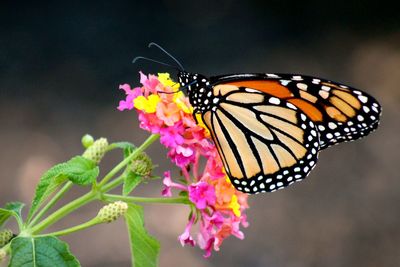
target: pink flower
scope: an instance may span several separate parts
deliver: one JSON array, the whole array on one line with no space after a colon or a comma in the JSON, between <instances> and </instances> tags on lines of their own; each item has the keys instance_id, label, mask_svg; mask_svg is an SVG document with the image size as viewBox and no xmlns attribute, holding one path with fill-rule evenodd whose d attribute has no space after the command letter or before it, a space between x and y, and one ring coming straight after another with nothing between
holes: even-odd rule
<instances>
[{"instance_id":1,"label":"pink flower","mask_svg":"<svg viewBox=\"0 0 400 267\"><path fill-rule=\"evenodd\" d=\"M248 227L247 217L245 213L248 207L246 194L236 191L228 179L217 150L210 137L209 131L201 120L201 116L196 116L197 122L192 115L193 110L188 99L181 91L177 92L179 85L171 80L169 74L149 75L140 74L140 80L142 87L131 90L130 86L125 84L119 87L126 93L126 99L120 101L119 110L136 109L138 115L141 128L152 133L160 135L160 143L168 149L167 155L175 165L179 167L183 176L182 182L174 182L169 171L164 173L162 195L166 197L171 197L174 190L185 194L194 205L197 211L191 215L183 233L178 238L182 245L188 244L192 246L197 245L204 250L204 256L209 257L213 250L218 251L224 240L232 235L240 239L245 237L240 227ZM198 224L197 242L193 239L191 232L195 224Z\"/></svg>"},{"instance_id":2,"label":"pink flower","mask_svg":"<svg viewBox=\"0 0 400 267\"><path fill-rule=\"evenodd\" d=\"M132 90L129 84L124 84L119 86L119 89L124 90L127 96L125 100L121 100L119 103L118 110L122 111L126 109L129 110L133 109L134 106L133 101L136 97L142 94L142 91L140 87L138 87Z\"/></svg>"},{"instance_id":3,"label":"pink flower","mask_svg":"<svg viewBox=\"0 0 400 267\"><path fill-rule=\"evenodd\" d=\"M181 119L180 109L178 107L175 103L165 103L161 102L159 103L160 107L157 107L157 114L158 118L162 120L167 126L172 126L176 123Z\"/></svg>"},{"instance_id":4,"label":"pink flower","mask_svg":"<svg viewBox=\"0 0 400 267\"><path fill-rule=\"evenodd\" d=\"M215 228L219 229L221 228L223 224L225 219L221 212L217 211L214 211L210 217L206 212L202 213L203 223L205 224L201 227L204 227L206 230L211 231L213 227L217 227Z\"/></svg>"},{"instance_id":5,"label":"pink flower","mask_svg":"<svg viewBox=\"0 0 400 267\"><path fill-rule=\"evenodd\" d=\"M171 178L170 171L166 171L165 173L164 171L164 177L163 181L164 187L162 191L162 195L167 197L171 197L172 195L171 188L175 188L180 189L185 191L186 189L187 188L183 185L178 183L173 182Z\"/></svg>"},{"instance_id":6,"label":"pink flower","mask_svg":"<svg viewBox=\"0 0 400 267\"><path fill-rule=\"evenodd\" d=\"M159 133L160 131L162 126L162 122L157 120L157 116L154 114L146 114L142 112L139 112L139 119L140 123L139 127L143 129L149 131L153 133Z\"/></svg>"},{"instance_id":7,"label":"pink flower","mask_svg":"<svg viewBox=\"0 0 400 267\"><path fill-rule=\"evenodd\" d=\"M211 252L214 245L215 239L215 237L213 236L208 232L202 229L198 235L198 239L199 247L205 251L203 256L206 258L207 258L211 256Z\"/></svg>"},{"instance_id":8,"label":"pink flower","mask_svg":"<svg viewBox=\"0 0 400 267\"><path fill-rule=\"evenodd\" d=\"M195 242L190 234L191 229L195 219L195 216L191 216L191 218L188 223L186 227L185 226L185 230L178 238L178 239L181 243L182 247L183 246L186 244L188 244L192 246L195 246Z\"/></svg>"},{"instance_id":9,"label":"pink flower","mask_svg":"<svg viewBox=\"0 0 400 267\"><path fill-rule=\"evenodd\" d=\"M172 127L161 128L159 132L160 132L160 142L165 146L169 148L175 148L179 145L183 144L185 140L184 139L183 134L185 130L182 124L183 123L177 123Z\"/></svg>"},{"instance_id":10,"label":"pink flower","mask_svg":"<svg viewBox=\"0 0 400 267\"><path fill-rule=\"evenodd\" d=\"M190 201L194 203L197 206L195 207L201 210L204 209L209 205L214 205L216 200L215 191L214 187L207 183L202 181L198 182L189 186L189 197Z\"/></svg>"},{"instance_id":11,"label":"pink flower","mask_svg":"<svg viewBox=\"0 0 400 267\"><path fill-rule=\"evenodd\" d=\"M240 226L241 220L235 216L232 217L226 220L215 236L216 238L214 246L215 246L216 250L218 250L224 240L225 239L231 235L233 235L239 239L243 239L244 238L244 234L240 230Z\"/></svg>"},{"instance_id":12,"label":"pink flower","mask_svg":"<svg viewBox=\"0 0 400 267\"><path fill-rule=\"evenodd\" d=\"M176 147L178 148L174 149L171 149L168 153L168 157L170 157L173 162L179 167L181 168L185 168L191 163L193 163L195 156L194 158L194 154L187 152L189 153L179 153L184 151L184 149ZM189 157L187 156L188 154L189 156Z\"/></svg>"}]
</instances>

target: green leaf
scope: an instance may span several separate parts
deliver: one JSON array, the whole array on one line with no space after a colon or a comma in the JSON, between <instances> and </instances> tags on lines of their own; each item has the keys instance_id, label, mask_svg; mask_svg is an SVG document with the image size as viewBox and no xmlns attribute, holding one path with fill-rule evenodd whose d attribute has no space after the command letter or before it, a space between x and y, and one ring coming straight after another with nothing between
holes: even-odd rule
<instances>
[{"instance_id":1,"label":"green leaf","mask_svg":"<svg viewBox=\"0 0 400 267\"><path fill-rule=\"evenodd\" d=\"M128 142L117 142L112 144L117 148L125 149L129 148L133 150L134 148L135 150L135 147L132 143Z\"/></svg>"},{"instance_id":2,"label":"green leaf","mask_svg":"<svg viewBox=\"0 0 400 267\"><path fill-rule=\"evenodd\" d=\"M53 266L62 267L79 267L80 263L71 253L67 244L55 237L50 236L48 237L41 237L37 238L29 237L18 237L12 240L11 245L11 258L9 263L9 267L55 267Z\"/></svg>"},{"instance_id":3,"label":"green leaf","mask_svg":"<svg viewBox=\"0 0 400 267\"><path fill-rule=\"evenodd\" d=\"M39 182L36 188L34 199L33 199L30 211L28 215L28 221L30 219L40 206L47 197L55 191L58 187L60 185L66 181L67 177L63 173L67 167L67 163L62 163L54 166L44 173Z\"/></svg>"},{"instance_id":4,"label":"green leaf","mask_svg":"<svg viewBox=\"0 0 400 267\"><path fill-rule=\"evenodd\" d=\"M12 212L8 210L1 208L0 209L0 227L8 220L11 215L12 217Z\"/></svg>"},{"instance_id":5,"label":"green leaf","mask_svg":"<svg viewBox=\"0 0 400 267\"><path fill-rule=\"evenodd\" d=\"M22 221L21 211L25 204L20 202L9 202L11 203L7 203L4 208L0 208L0 227L8 220L10 216L14 216L17 220Z\"/></svg>"},{"instance_id":6,"label":"green leaf","mask_svg":"<svg viewBox=\"0 0 400 267\"><path fill-rule=\"evenodd\" d=\"M21 213L22 211L22 210L25 205L24 203L20 202L10 202L6 204L5 207L7 210L14 211L21 219L22 217Z\"/></svg>"},{"instance_id":7,"label":"green leaf","mask_svg":"<svg viewBox=\"0 0 400 267\"><path fill-rule=\"evenodd\" d=\"M124 158L125 158L131 154L135 149L136 148L132 143L128 142L115 142L117 143L113 143L113 146L117 148L121 148L123 150Z\"/></svg>"},{"instance_id":8,"label":"green leaf","mask_svg":"<svg viewBox=\"0 0 400 267\"><path fill-rule=\"evenodd\" d=\"M129 207L127 213L125 214L125 218L128 229L131 244L132 264L133 267L154 267L158 266L158 258L160 247L160 243L153 237L149 235L144 227L143 211L143 207L133 204L128 204Z\"/></svg>"},{"instance_id":9,"label":"green leaf","mask_svg":"<svg viewBox=\"0 0 400 267\"><path fill-rule=\"evenodd\" d=\"M143 179L142 176L135 173L131 171L126 171L124 175L123 194L125 196L129 195L135 187L141 183Z\"/></svg>"},{"instance_id":10,"label":"green leaf","mask_svg":"<svg viewBox=\"0 0 400 267\"><path fill-rule=\"evenodd\" d=\"M81 156L76 156L67 162L66 169L62 173L67 176L69 180L76 184L81 185L87 185L93 183L96 179L99 174L99 169L95 162L92 161Z\"/></svg>"},{"instance_id":11,"label":"green leaf","mask_svg":"<svg viewBox=\"0 0 400 267\"><path fill-rule=\"evenodd\" d=\"M67 162L58 164L54 166L44 173L39 182L36 188L35 196L32 202L32 206L28 216L28 220L30 220L37 210L46 199L62 184L66 181L70 180L74 183L80 185L86 185L91 183L95 180L99 173L99 169L94 162L80 156L78 156L73 158Z\"/></svg>"}]
</instances>

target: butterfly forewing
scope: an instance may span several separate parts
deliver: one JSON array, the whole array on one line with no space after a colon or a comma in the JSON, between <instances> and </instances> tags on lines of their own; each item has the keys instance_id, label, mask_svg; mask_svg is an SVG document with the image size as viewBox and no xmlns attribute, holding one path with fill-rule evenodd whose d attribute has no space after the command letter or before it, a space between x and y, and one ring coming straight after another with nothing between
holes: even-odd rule
<instances>
[{"instance_id":1,"label":"butterfly forewing","mask_svg":"<svg viewBox=\"0 0 400 267\"><path fill-rule=\"evenodd\" d=\"M237 74L235 75L228 75L211 78L214 85L228 85L232 87L246 88L260 91L286 101L294 105L300 109L315 123L320 134L320 144L321 150L339 142L355 140L368 134L372 131L377 128L381 111L381 107L375 99L362 91L347 86L323 79L300 75L284 74Z\"/></svg>"},{"instance_id":2,"label":"butterfly forewing","mask_svg":"<svg viewBox=\"0 0 400 267\"><path fill-rule=\"evenodd\" d=\"M211 109L202 114L203 121L209 129L224 164L227 173L235 187L239 190L249 193L268 192L277 190L305 178L316 163L318 154L319 146L318 134L315 123L298 108L289 102L256 89L252 89L230 85L221 84L213 87L214 98L218 103Z\"/></svg>"}]
</instances>

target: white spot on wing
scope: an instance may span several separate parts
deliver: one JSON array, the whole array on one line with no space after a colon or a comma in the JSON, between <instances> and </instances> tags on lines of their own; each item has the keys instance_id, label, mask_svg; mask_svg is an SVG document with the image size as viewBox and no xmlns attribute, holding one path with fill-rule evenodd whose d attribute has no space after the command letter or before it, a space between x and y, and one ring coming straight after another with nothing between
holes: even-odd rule
<instances>
[{"instance_id":1,"label":"white spot on wing","mask_svg":"<svg viewBox=\"0 0 400 267\"><path fill-rule=\"evenodd\" d=\"M245 91L252 93L259 93L259 91L251 88L245 88Z\"/></svg>"},{"instance_id":2,"label":"white spot on wing","mask_svg":"<svg viewBox=\"0 0 400 267\"><path fill-rule=\"evenodd\" d=\"M338 127L337 126L335 123L331 122L330 123L329 121L328 126L330 129L334 129Z\"/></svg>"},{"instance_id":3,"label":"white spot on wing","mask_svg":"<svg viewBox=\"0 0 400 267\"><path fill-rule=\"evenodd\" d=\"M308 87L307 84L303 83L297 83L296 85L299 89L303 90L307 90Z\"/></svg>"},{"instance_id":4,"label":"white spot on wing","mask_svg":"<svg viewBox=\"0 0 400 267\"><path fill-rule=\"evenodd\" d=\"M313 79L312 82L314 84L318 84L322 81L319 79Z\"/></svg>"},{"instance_id":5,"label":"white spot on wing","mask_svg":"<svg viewBox=\"0 0 400 267\"><path fill-rule=\"evenodd\" d=\"M366 102L367 104L368 98L366 96L360 95L359 94L358 98L361 102L365 104Z\"/></svg>"},{"instance_id":6,"label":"white spot on wing","mask_svg":"<svg viewBox=\"0 0 400 267\"><path fill-rule=\"evenodd\" d=\"M269 99L269 103L278 105L279 103L280 105L280 99L276 98L277 97L272 97L270 98Z\"/></svg>"},{"instance_id":7,"label":"white spot on wing","mask_svg":"<svg viewBox=\"0 0 400 267\"><path fill-rule=\"evenodd\" d=\"M292 81L288 80L280 80L280 83L284 86L286 86Z\"/></svg>"},{"instance_id":8,"label":"white spot on wing","mask_svg":"<svg viewBox=\"0 0 400 267\"><path fill-rule=\"evenodd\" d=\"M292 104L288 102L287 104L286 102L287 107L288 107L295 110L297 109L296 106L295 106Z\"/></svg>"},{"instance_id":9,"label":"white spot on wing","mask_svg":"<svg viewBox=\"0 0 400 267\"><path fill-rule=\"evenodd\" d=\"M321 85L321 89L326 91L330 91L332 89L328 86L323 85L322 87Z\"/></svg>"},{"instance_id":10,"label":"white spot on wing","mask_svg":"<svg viewBox=\"0 0 400 267\"><path fill-rule=\"evenodd\" d=\"M294 80L299 81L304 79L300 76L294 76L293 75L292 80Z\"/></svg>"}]
</instances>

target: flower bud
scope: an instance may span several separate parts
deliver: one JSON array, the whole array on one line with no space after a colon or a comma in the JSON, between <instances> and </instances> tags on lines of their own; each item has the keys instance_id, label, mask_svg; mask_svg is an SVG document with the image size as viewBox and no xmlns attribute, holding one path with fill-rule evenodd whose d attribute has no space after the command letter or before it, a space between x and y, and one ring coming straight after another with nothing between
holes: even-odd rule
<instances>
[{"instance_id":1,"label":"flower bud","mask_svg":"<svg viewBox=\"0 0 400 267\"><path fill-rule=\"evenodd\" d=\"M0 248L7 244L11 239L12 239L13 235L12 231L11 231L7 229L0 231Z\"/></svg>"},{"instance_id":2,"label":"flower bud","mask_svg":"<svg viewBox=\"0 0 400 267\"><path fill-rule=\"evenodd\" d=\"M0 249L0 263L4 260L7 255L6 251L2 249Z\"/></svg>"},{"instance_id":3,"label":"flower bud","mask_svg":"<svg viewBox=\"0 0 400 267\"><path fill-rule=\"evenodd\" d=\"M81 140L83 146L86 148L90 147L94 142L94 138L91 135L87 134L83 136Z\"/></svg>"},{"instance_id":4,"label":"flower bud","mask_svg":"<svg viewBox=\"0 0 400 267\"><path fill-rule=\"evenodd\" d=\"M106 223L110 223L118 219L119 217L124 215L127 211L128 207L127 203L126 203L122 201L117 201L109 204L100 209L100 210L97 216L101 221Z\"/></svg>"},{"instance_id":5,"label":"flower bud","mask_svg":"<svg viewBox=\"0 0 400 267\"><path fill-rule=\"evenodd\" d=\"M133 159L131 166L131 171L134 173L144 177L149 176L150 176L151 172L153 168L153 164L150 158L146 153L143 152Z\"/></svg>"},{"instance_id":6,"label":"flower bud","mask_svg":"<svg viewBox=\"0 0 400 267\"><path fill-rule=\"evenodd\" d=\"M89 147L86 150L83 154L82 156L93 161L97 164L99 164L99 163L104 156L105 153L108 146L108 142L106 138L99 138Z\"/></svg>"}]
</instances>

